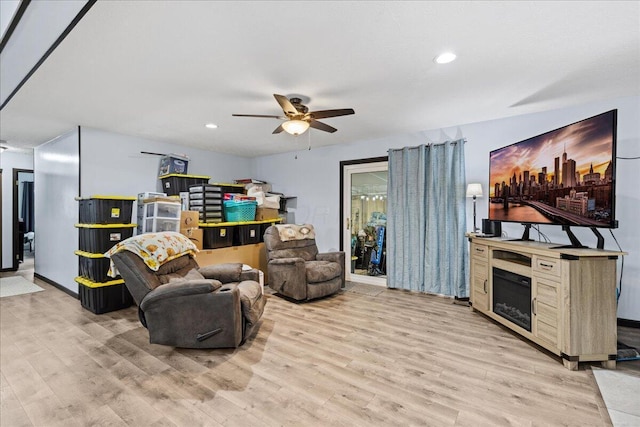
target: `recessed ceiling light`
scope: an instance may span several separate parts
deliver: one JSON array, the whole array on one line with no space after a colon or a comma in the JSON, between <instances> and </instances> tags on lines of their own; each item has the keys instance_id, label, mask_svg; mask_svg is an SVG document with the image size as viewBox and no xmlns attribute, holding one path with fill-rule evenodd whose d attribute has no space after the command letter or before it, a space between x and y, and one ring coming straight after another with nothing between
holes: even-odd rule
<instances>
[{"instance_id":1,"label":"recessed ceiling light","mask_svg":"<svg viewBox=\"0 0 640 427\"><path fill-rule=\"evenodd\" d=\"M205 126L205 127L211 129L215 129L219 127L216 124L212 123L207 123Z\"/></svg>"},{"instance_id":2,"label":"recessed ceiling light","mask_svg":"<svg viewBox=\"0 0 640 427\"><path fill-rule=\"evenodd\" d=\"M449 63L455 60L456 59L456 55L454 53L450 52L446 52L441 54L434 58L434 61L439 64L444 64Z\"/></svg>"}]
</instances>

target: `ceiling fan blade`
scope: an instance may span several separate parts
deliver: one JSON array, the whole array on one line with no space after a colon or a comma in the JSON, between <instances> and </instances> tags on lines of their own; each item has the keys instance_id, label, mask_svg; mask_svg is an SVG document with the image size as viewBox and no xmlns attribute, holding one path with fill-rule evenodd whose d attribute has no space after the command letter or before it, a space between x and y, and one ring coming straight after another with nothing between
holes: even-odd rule
<instances>
[{"instance_id":1,"label":"ceiling fan blade","mask_svg":"<svg viewBox=\"0 0 640 427\"><path fill-rule=\"evenodd\" d=\"M276 134L280 133L284 131L284 129L281 124L280 126L277 127L272 133L272 134Z\"/></svg>"},{"instance_id":2,"label":"ceiling fan blade","mask_svg":"<svg viewBox=\"0 0 640 427\"><path fill-rule=\"evenodd\" d=\"M337 129L324 123L320 122L316 120L310 120L309 123L310 127L327 132L332 133L336 132L338 130Z\"/></svg>"},{"instance_id":3,"label":"ceiling fan blade","mask_svg":"<svg viewBox=\"0 0 640 427\"><path fill-rule=\"evenodd\" d=\"M321 119L349 115L355 114L355 111L352 109L335 109L331 110L327 110L315 111L307 113L306 117L309 117L313 119Z\"/></svg>"},{"instance_id":4,"label":"ceiling fan blade","mask_svg":"<svg viewBox=\"0 0 640 427\"><path fill-rule=\"evenodd\" d=\"M263 115L243 114L232 114L232 116L237 117L246 117L265 118L274 118L278 119L285 120L288 118L284 116L268 115Z\"/></svg>"},{"instance_id":5,"label":"ceiling fan blade","mask_svg":"<svg viewBox=\"0 0 640 427\"><path fill-rule=\"evenodd\" d=\"M288 98L282 95L274 94L274 96L277 101L287 116L294 116L300 114L298 111L289 100Z\"/></svg>"}]
</instances>

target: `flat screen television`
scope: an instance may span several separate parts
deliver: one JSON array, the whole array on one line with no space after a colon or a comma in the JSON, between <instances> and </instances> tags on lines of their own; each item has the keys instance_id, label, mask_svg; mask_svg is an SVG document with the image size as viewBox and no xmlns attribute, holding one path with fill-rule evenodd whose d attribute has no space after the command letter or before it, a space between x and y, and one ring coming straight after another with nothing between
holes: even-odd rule
<instances>
[{"instance_id":1,"label":"flat screen television","mask_svg":"<svg viewBox=\"0 0 640 427\"><path fill-rule=\"evenodd\" d=\"M554 224L566 226L578 226L596 228L617 228L615 216L615 174L617 110L612 110L489 152L490 153L489 206L489 219L494 221L517 222L524 224Z\"/></svg>"}]
</instances>

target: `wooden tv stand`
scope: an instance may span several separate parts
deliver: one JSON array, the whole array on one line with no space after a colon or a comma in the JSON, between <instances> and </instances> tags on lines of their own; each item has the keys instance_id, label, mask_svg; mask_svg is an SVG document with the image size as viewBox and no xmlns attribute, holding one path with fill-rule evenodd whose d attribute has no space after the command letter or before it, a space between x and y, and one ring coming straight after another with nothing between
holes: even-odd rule
<instances>
[{"instance_id":1,"label":"wooden tv stand","mask_svg":"<svg viewBox=\"0 0 640 427\"><path fill-rule=\"evenodd\" d=\"M498 238L479 238L471 234L469 238L470 244L470 298L473 310L478 311L542 347L561 357L565 366L571 370L576 370L580 361L601 361L604 368L615 369L617 348L616 260L623 252L595 249L558 248L558 244L529 241L509 241ZM494 311L494 268L530 278L531 291L530 312L530 331Z\"/></svg>"}]
</instances>

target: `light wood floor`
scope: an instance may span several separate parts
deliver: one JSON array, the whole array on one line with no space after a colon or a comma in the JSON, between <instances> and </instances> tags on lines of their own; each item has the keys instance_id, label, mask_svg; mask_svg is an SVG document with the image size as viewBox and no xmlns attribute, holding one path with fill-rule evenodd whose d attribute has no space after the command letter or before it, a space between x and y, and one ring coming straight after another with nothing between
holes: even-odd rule
<instances>
[{"instance_id":1,"label":"light wood floor","mask_svg":"<svg viewBox=\"0 0 640 427\"><path fill-rule=\"evenodd\" d=\"M139 324L135 307L97 316L82 308L76 299L36 279L45 292L0 299L0 354L1 392L0 425L5 426L331 426L504 426L574 425L579 426L607 426L611 424L589 365L580 365L579 371L568 371L556 357L537 348L484 317L442 298L386 289L374 297L351 291L310 303L296 304L270 294L257 335L237 350L183 350L149 344L147 331Z\"/></svg>"}]
</instances>

